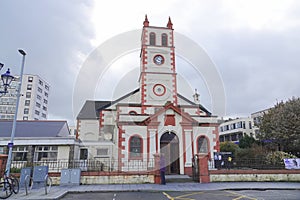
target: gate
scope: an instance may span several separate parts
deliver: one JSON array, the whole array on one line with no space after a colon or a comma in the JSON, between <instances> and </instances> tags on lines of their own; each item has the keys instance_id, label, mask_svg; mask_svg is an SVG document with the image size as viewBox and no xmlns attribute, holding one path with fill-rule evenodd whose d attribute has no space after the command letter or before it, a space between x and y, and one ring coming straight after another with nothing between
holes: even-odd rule
<instances>
[{"instance_id":1,"label":"gate","mask_svg":"<svg viewBox=\"0 0 300 200\"><path fill-rule=\"evenodd\" d=\"M198 182L200 182L199 177L199 162L198 155L194 155L192 159L192 175L193 181Z\"/></svg>"}]
</instances>

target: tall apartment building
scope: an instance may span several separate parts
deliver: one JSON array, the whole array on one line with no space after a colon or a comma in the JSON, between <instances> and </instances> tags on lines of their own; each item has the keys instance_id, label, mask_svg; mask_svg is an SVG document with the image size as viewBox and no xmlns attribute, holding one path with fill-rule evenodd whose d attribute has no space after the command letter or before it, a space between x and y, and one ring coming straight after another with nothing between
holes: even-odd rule
<instances>
[{"instance_id":1,"label":"tall apartment building","mask_svg":"<svg viewBox=\"0 0 300 200\"><path fill-rule=\"evenodd\" d=\"M18 111L17 118L19 120L46 120L48 115L48 100L50 89L49 84L37 75L25 74L27 75L23 75L22 85L21 90L21 94ZM15 77L17 78L12 82L7 94L2 96L0 99L0 120L13 120L16 108L17 90L17 86L19 81L19 77Z\"/></svg>"}]
</instances>

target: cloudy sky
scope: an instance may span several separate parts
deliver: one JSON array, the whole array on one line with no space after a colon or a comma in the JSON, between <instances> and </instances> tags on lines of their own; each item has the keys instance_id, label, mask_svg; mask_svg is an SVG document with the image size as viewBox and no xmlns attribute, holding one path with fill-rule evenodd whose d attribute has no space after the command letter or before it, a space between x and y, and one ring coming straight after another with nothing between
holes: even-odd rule
<instances>
[{"instance_id":1,"label":"cloudy sky","mask_svg":"<svg viewBox=\"0 0 300 200\"><path fill-rule=\"evenodd\" d=\"M80 105L73 106L75 86L82 68L89 57L100 45L120 34L141 28L146 13L152 26L165 26L170 15L175 31L186 36L203 48L214 64L223 82L226 101L226 112L223 116L248 116L252 113L273 106L277 101L286 100L294 96L300 97L300 2L295 0L251 0L247 1L219 0L180 0L168 1L156 0L148 1L134 0L120 1L64 0L0 0L0 62L5 64L5 68L10 67L12 72L17 75L20 73L21 56L17 51L20 47L27 52L24 74L37 74L47 81L51 86L51 92L49 102L49 119L67 119L72 126L80 108ZM110 91L116 86L117 96L130 91L138 86L137 80L139 57L137 51L121 56L111 64L106 73L109 78L101 77L95 82L96 86L93 97L87 95L86 99L108 99L112 98ZM179 76L193 88L197 88L201 96L201 103L210 109L211 105L210 92L204 80L189 83L189 74L184 66L189 64L177 57L177 68ZM189 98L193 95L179 90L181 92Z\"/></svg>"}]
</instances>

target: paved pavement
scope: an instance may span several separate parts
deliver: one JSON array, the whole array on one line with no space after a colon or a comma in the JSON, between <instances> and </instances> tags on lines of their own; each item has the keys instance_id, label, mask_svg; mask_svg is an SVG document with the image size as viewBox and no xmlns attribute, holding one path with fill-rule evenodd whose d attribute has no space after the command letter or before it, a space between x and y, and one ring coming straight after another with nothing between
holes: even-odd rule
<instances>
[{"instance_id":1,"label":"paved pavement","mask_svg":"<svg viewBox=\"0 0 300 200\"><path fill-rule=\"evenodd\" d=\"M20 190L19 194L13 195L8 199L58 199L62 197L69 192L101 192L132 191L197 191L220 190L224 190L228 189L233 190L300 190L300 182L220 182L216 183L167 183L166 185L150 184L129 184L93 185L67 186L52 186L47 196L45 193L45 189L34 189L30 191L28 195L25 194L25 190Z\"/></svg>"}]
</instances>

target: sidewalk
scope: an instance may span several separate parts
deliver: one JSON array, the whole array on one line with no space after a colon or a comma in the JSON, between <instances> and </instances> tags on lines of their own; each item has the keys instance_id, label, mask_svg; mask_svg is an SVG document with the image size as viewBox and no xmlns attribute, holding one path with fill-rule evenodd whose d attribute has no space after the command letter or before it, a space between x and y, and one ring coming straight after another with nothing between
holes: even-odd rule
<instances>
[{"instance_id":1,"label":"sidewalk","mask_svg":"<svg viewBox=\"0 0 300 200\"><path fill-rule=\"evenodd\" d=\"M69 192L106 192L129 191L196 191L219 190L262 190L266 189L271 190L300 190L300 182L220 182L216 183L170 183L165 185L151 184L134 184L102 185L91 185L69 186L53 186L50 190L49 194L45 195L45 189L37 189L30 191L28 195L25 195L25 191L21 189L18 195L13 194L9 199L58 199L62 197Z\"/></svg>"}]
</instances>

